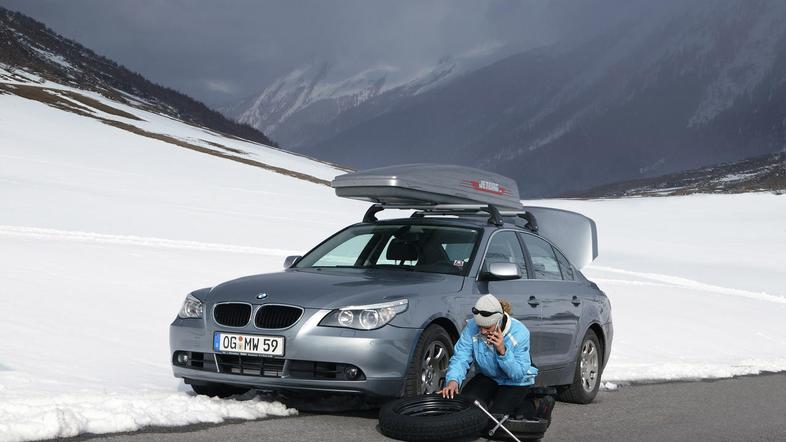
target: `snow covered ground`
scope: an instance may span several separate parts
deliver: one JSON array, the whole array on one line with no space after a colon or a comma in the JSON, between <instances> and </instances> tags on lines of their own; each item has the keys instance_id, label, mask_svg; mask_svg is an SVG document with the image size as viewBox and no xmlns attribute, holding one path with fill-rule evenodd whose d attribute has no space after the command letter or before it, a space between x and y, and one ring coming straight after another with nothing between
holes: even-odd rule
<instances>
[{"instance_id":1,"label":"snow covered ground","mask_svg":"<svg viewBox=\"0 0 786 442\"><path fill-rule=\"evenodd\" d=\"M366 204L337 200L329 187L195 151L106 125L99 121L11 95L0 95L0 333L5 338L0 357L0 440L23 440L131 430L150 425L171 425L292 414L280 404L258 400L224 401L193 396L170 373L167 330L188 291L242 275L280 269L285 255L308 249L340 225L356 222ZM252 152L263 162L329 180L341 170L300 157L218 135L130 107L124 109L145 119L147 130L193 139L207 139Z\"/></svg>"},{"instance_id":2,"label":"snow covered ground","mask_svg":"<svg viewBox=\"0 0 786 442\"><path fill-rule=\"evenodd\" d=\"M765 193L731 195L703 195L587 201L542 201L538 203L582 212L597 221L600 241L600 257L584 271L588 277L598 283L611 299L615 334L611 359L604 375L605 380L615 383L685 379L714 378L786 370L786 210L786 197Z\"/></svg>"},{"instance_id":3,"label":"snow covered ground","mask_svg":"<svg viewBox=\"0 0 786 442\"><path fill-rule=\"evenodd\" d=\"M295 413L279 404L252 398L221 400L193 396L170 372L167 329L187 292L242 275L280 270L284 256L305 251L338 228L359 220L367 204L340 199L326 186L176 146L13 95L0 95L0 334L4 339L0 360L0 440L23 440L131 430L150 425L174 425ZM720 377L786 368L786 196L744 194L728 196L700 196L592 201L539 201L535 203L576 210L595 218L600 230L600 258L586 271L611 297L616 336L605 380L617 382ZM231 139L129 107L122 109L144 118L147 129L200 143L200 139L250 151L260 161L326 179L342 172L330 166L276 150Z\"/></svg>"}]
</instances>

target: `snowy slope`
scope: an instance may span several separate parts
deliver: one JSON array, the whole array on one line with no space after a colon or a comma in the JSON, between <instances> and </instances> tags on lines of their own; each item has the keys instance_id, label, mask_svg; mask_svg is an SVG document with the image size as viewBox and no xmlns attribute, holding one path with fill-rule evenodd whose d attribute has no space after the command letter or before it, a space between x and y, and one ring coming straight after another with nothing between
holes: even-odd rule
<instances>
[{"instance_id":1,"label":"snowy slope","mask_svg":"<svg viewBox=\"0 0 786 442\"><path fill-rule=\"evenodd\" d=\"M146 425L172 425L291 414L280 404L258 401L222 401L193 397L170 373L168 347L168 327L188 291L238 276L281 268L284 255L305 250L333 231L336 225L356 222L365 205L344 200L326 205L333 191L321 182L343 172L333 167L272 148L227 137L81 91L48 83L37 86L10 80L7 70L0 84L7 92L0 97L0 278L3 284L0 332L5 338L0 363L0 440L36 439L137 429ZM95 99L109 110L126 112L142 120L126 118L81 105L86 115L14 94L22 87L46 87L43 97L65 91ZM182 141L238 157L234 160L164 141ZM144 130L143 135L109 124L99 117ZM274 168L259 167L238 160L252 160Z\"/></svg>"},{"instance_id":2,"label":"snowy slope","mask_svg":"<svg viewBox=\"0 0 786 442\"><path fill-rule=\"evenodd\" d=\"M335 230L360 219L367 204L336 198L330 188L320 183L343 171L331 166L271 148L226 137L103 98L53 84L32 85L10 80L6 71L0 102L0 252L0 333L5 338L0 360L0 440L22 440L130 430L149 425L171 425L290 414L282 405L248 397L225 401L196 397L170 374L167 329L187 292L242 275L279 270L286 254L303 252ZM717 377L786 369L786 230L782 221L786 212L786 196L751 194L584 201L560 200L535 202L584 212L598 221L601 255L587 272L611 297L616 334L606 378L610 382ZM54 95L67 101L76 96L83 93L99 102L79 113L62 103L40 98ZM21 86L46 88L41 94L23 99ZM214 148L225 156L192 148ZM120 110L138 119L118 116ZM279 168L262 167L244 159Z\"/></svg>"}]
</instances>

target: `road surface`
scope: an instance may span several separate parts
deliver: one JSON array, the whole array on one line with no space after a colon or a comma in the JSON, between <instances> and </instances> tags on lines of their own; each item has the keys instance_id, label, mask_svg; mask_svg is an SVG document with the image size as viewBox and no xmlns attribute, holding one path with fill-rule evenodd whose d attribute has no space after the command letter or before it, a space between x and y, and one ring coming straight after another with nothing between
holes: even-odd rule
<instances>
[{"instance_id":1,"label":"road surface","mask_svg":"<svg viewBox=\"0 0 786 442\"><path fill-rule=\"evenodd\" d=\"M733 440L786 441L786 373L781 373L721 380L625 386L615 391L602 391L593 404L584 406L558 403L553 416L553 423L543 441L584 441L588 440L625 441ZM104 440L114 442L139 442L256 441L390 441L377 431L377 412L372 410L331 414L303 412L296 417L225 423L218 425L205 424L171 428L150 428L139 432L107 436L86 435L68 440Z\"/></svg>"}]
</instances>

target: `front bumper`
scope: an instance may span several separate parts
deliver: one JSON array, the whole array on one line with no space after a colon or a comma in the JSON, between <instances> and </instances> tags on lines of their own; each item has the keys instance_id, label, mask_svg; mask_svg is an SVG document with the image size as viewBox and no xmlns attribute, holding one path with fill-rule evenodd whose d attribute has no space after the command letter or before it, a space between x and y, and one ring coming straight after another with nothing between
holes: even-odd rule
<instances>
[{"instance_id":1,"label":"front bumper","mask_svg":"<svg viewBox=\"0 0 786 442\"><path fill-rule=\"evenodd\" d=\"M410 355L415 341L423 330L387 325L377 330L367 331L318 326L319 322L330 310L306 309L302 318L293 326L284 330L272 330L258 329L251 325L241 328L228 328L215 324L209 319L176 319L170 327L170 355L172 359L174 376L192 381L213 382L249 386L254 388L270 390L305 390L348 393L358 393L381 396L399 396L403 390L403 384ZM283 336L286 340L284 358L263 358L277 368L273 370L257 370L255 374L250 374L243 370L229 370L223 363L214 364L213 331L262 335ZM347 380L338 378L320 379L298 377L294 370L301 368L306 361L321 364L334 364L339 367L350 365L359 368L363 375L361 380ZM194 368L175 363L174 354L179 351L202 353L204 359L211 362L199 368Z\"/></svg>"}]
</instances>

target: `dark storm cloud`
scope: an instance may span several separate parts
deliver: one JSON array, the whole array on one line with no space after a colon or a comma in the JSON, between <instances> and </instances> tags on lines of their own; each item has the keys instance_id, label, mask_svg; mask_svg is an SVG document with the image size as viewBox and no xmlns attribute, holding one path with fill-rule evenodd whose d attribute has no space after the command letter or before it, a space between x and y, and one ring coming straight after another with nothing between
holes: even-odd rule
<instances>
[{"instance_id":1,"label":"dark storm cloud","mask_svg":"<svg viewBox=\"0 0 786 442\"><path fill-rule=\"evenodd\" d=\"M381 64L396 66L404 74L432 65L442 56L452 55L495 42L523 49L556 41L580 30L608 22L628 8L631 1L503 0L484 1L472 0L395 1L379 0L220 1L212 0L68 0L0 0L0 5L30 15L56 31L160 83L183 91L213 104L232 101L258 91L273 79L297 67L317 61L327 61L340 70L350 71ZM581 23L588 15L593 23Z\"/></svg>"}]
</instances>

